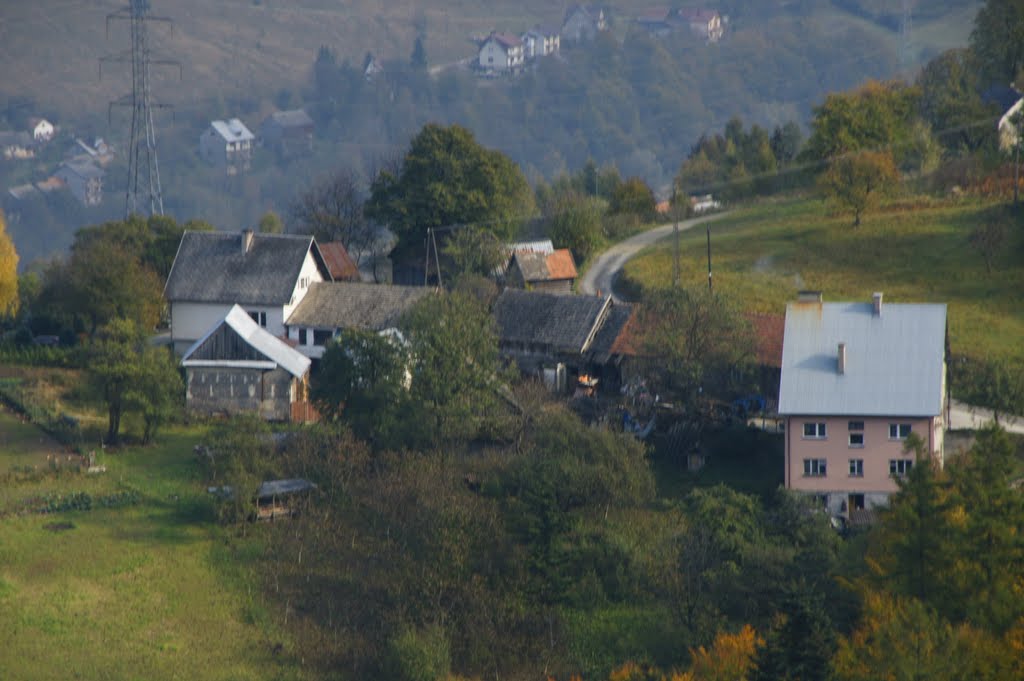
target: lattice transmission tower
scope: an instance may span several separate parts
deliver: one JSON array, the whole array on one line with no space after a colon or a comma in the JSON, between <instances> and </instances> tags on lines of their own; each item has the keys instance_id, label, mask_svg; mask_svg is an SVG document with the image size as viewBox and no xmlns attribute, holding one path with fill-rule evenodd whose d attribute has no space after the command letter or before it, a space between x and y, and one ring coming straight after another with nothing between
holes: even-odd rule
<instances>
[{"instance_id":1,"label":"lattice transmission tower","mask_svg":"<svg viewBox=\"0 0 1024 681\"><path fill-rule=\"evenodd\" d=\"M908 79L911 75L911 70L913 57L912 48L912 13L914 0L902 0L902 16L900 26L900 59L902 72Z\"/></svg>"},{"instance_id":2,"label":"lattice transmission tower","mask_svg":"<svg viewBox=\"0 0 1024 681\"><path fill-rule=\"evenodd\" d=\"M129 0L128 6L106 16L106 28L108 39L111 21L125 20L129 22L131 47L121 53L100 58L100 77L103 63L131 63L132 92L110 103L108 109L108 123L114 106L129 107L132 111L128 145L126 152L128 163L128 178L125 203L126 218L148 206L149 215L164 213L158 162L156 138L153 120L153 109L170 109L170 105L159 103L152 97L151 80L151 66L175 66L181 79L181 63L175 60L156 58L151 51L148 35L148 25L154 21L174 29L171 18L150 15L150 0Z\"/></svg>"}]
</instances>

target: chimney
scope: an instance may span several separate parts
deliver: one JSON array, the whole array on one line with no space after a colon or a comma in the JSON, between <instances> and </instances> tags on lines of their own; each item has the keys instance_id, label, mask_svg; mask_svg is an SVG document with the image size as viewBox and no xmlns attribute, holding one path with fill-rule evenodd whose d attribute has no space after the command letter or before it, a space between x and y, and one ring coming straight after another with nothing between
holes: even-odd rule
<instances>
[{"instance_id":1,"label":"chimney","mask_svg":"<svg viewBox=\"0 0 1024 681\"><path fill-rule=\"evenodd\" d=\"M822 292L813 290L800 290L798 294L797 302L804 303L821 303L823 299Z\"/></svg>"},{"instance_id":2,"label":"chimney","mask_svg":"<svg viewBox=\"0 0 1024 681\"><path fill-rule=\"evenodd\" d=\"M254 233L253 229L243 229L241 236L241 246L243 255L247 253L251 247L253 239Z\"/></svg>"},{"instance_id":3,"label":"chimney","mask_svg":"<svg viewBox=\"0 0 1024 681\"><path fill-rule=\"evenodd\" d=\"M874 316L880 316L882 311L883 293L881 292L873 292L873 310Z\"/></svg>"},{"instance_id":4,"label":"chimney","mask_svg":"<svg viewBox=\"0 0 1024 681\"><path fill-rule=\"evenodd\" d=\"M837 364L838 374L842 375L845 374L846 362L846 343L843 342L838 343Z\"/></svg>"}]
</instances>

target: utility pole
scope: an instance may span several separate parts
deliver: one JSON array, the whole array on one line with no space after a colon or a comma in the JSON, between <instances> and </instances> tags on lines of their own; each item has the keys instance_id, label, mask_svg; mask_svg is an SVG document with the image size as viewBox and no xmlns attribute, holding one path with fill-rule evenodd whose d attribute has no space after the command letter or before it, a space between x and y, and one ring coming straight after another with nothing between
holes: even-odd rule
<instances>
[{"instance_id":1,"label":"utility pole","mask_svg":"<svg viewBox=\"0 0 1024 681\"><path fill-rule=\"evenodd\" d=\"M900 26L900 51L901 67L905 78L910 78L912 57L911 50L912 26L912 13L914 0L902 0L902 16Z\"/></svg>"},{"instance_id":2,"label":"utility pole","mask_svg":"<svg viewBox=\"0 0 1024 681\"><path fill-rule=\"evenodd\" d=\"M127 7L106 16L106 30L108 38L111 20L124 20L129 21L131 48L119 54L100 58L100 78L104 62L131 63L132 93L112 102L108 105L108 124L113 106L131 107L132 115L128 145L125 151L128 163L128 181L125 204L126 219L139 210L139 205L148 199L149 214L164 214L153 120L153 109L172 108L168 105L154 102L151 93L151 69L152 65L177 67L180 79L182 74L180 61L153 58L148 39L148 23L153 22L164 23L174 29L171 18L150 15L150 0L129 0Z\"/></svg>"},{"instance_id":3,"label":"utility pole","mask_svg":"<svg viewBox=\"0 0 1024 681\"><path fill-rule=\"evenodd\" d=\"M708 280L708 284L709 292L713 292L712 271L711 251L710 230L710 223L706 223L707 245Z\"/></svg>"},{"instance_id":4,"label":"utility pole","mask_svg":"<svg viewBox=\"0 0 1024 681\"><path fill-rule=\"evenodd\" d=\"M673 231L674 237L674 260L673 283L673 287L678 288L680 283L680 254L679 231L679 211L676 199L676 190L675 183L673 183L672 208L674 216L674 227Z\"/></svg>"}]
</instances>

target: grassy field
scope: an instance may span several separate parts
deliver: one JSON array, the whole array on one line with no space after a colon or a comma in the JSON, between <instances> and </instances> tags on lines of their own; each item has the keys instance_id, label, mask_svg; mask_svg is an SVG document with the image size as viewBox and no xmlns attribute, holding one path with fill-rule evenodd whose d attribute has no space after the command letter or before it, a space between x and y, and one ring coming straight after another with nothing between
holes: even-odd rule
<instances>
[{"instance_id":1,"label":"grassy field","mask_svg":"<svg viewBox=\"0 0 1024 681\"><path fill-rule=\"evenodd\" d=\"M216 523L213 505L204 490L191 450L202 434L198 428L174 428L163 434L157 446L99 453L99 462L108 472L95 476L52 467L55 455L66 461L67 452L38 429L5 409L0 412L0 614L0 677L14 679L305 679L292 656L288 634L277 627L262 600L253 567L263 551L258 537L243 538ZM92 496L94 509L44 514L33 512L47 498L84 492ZM114 508L98 508L98 500L125 493L136 495L137 502Z\"/></svg>"},{"instance_id":2,"label":"grassy field","mask_svg":"<svg viewBox=\"0 0 1024 681\"><path fill-rule=\"evenodd\" d=\"M995 219L1009 219L998 205L970 200L944 201L922 198L897 201L866 217L861 227L854 230L850 216L833 214L825 203L815 199L759 204L713 224L711 237L715 289L737 297L748 310L781 314L800 289L823 290L826 301L870 300L873 291L882 291L889 302L947 302L952 354L974 357L1001 357L1024 362L1024 232L1016 223L1009 224L1007 244L996 257L992 274L988 274L982 257L968 242L973 226ZM669 285L672 278L672 243L666 240L627 264L623 274L626 286L656 287ZM683 285L702 286L707 279L705 231L699 228L681 236Z\"/></svg>"}]
</instances>

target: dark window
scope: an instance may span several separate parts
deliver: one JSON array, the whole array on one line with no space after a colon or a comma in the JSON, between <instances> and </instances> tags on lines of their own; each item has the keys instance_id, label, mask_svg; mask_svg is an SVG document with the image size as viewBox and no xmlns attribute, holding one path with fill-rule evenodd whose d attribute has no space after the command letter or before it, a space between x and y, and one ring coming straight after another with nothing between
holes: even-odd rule
<instances>
[{"instance_id":1,"label":"dark window","mask_svg":"<svg viewBox=\"0 0 1024 681\"><path fill-rule=\"evenodd\" d=\"M913 466L914 462L913 460L905 459L898 459L894 460L890 460L890 475L897 477L903 477L910 471Z\"/></svg>"},{"instance_id":2,"label":"dark window","mask_svg":"<svg viewBox=\"0 0 1024 681\"><path fill-rule=\"evenodd\" d=\"M898 424L894 423L889 425L889 438L894 440L898 439L902 440L907 438L911 432L911 424L907 423Z\"/></svg>"},{"instance_id":3,"label":"dark window","mask_svg":"<svg viewBox=\"0 0 1024 681\"><path fill-rule=\"evenodd\" d=\"M851 431L864 431L864 421L849 421L848 428Z\"/></svg>"},{"instance_id":4,"label":"dark window","mask_svg":"<svg viewBox=\"0 0 1024 681\"><path fill-rule=\"evenodd\" d=\"M856 433L849 433L849 447L864 447L864 435L861 431Z\"/></svg>"},{"instance_id":5,"label":"dark window","mask_svg":"<svg viewBox=\"0 0 1024 681\"><path fill-rule=\"evenodd\" d=\"M326 346L334 334L329 330L314 330L313 335L313 344L317 346Z\"/></svg>"},{"instance_id":6,"label":"dark window","mask_svg":"<svg viewBox=\"0 0 1024 681\"><path fill-rule=\"evenodd\" d=\"M804 476L811 477L822 477L826 476L827 470L827 464L825 459L803 459L804 469Z\"/></svg>"},{"instance_id":7,"label":"dark window","mask_svg":"<svg viewBox=\"0 0 1024 681\"><path fill-rule=\"evenodd\" d=\"M299 341L300 345L307 345L307 330L303 328L299 329L298 336Z\"/></svg>"},{"instance_id":8,"label":"dark window","mask_svg":"<svg viewBox=\"0 0 1024 681\"><path fill-rule=\"evenodd\" d=\"M826 438L826 423L804 423L804 438L815 439L822 439Z\"/></svg>"},{"instance_id":9,"label":"dark window","mask_svg":"<svg viewBox=\"0 0 1024 681\"><path fill-rule=\"evenodd\" d=\"M849 473L851 477L863 477L863 459L849 459Z\"/></svg>"}]
</instances>

